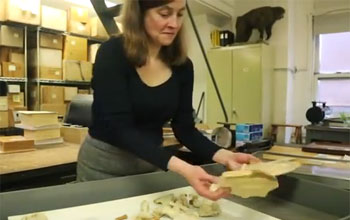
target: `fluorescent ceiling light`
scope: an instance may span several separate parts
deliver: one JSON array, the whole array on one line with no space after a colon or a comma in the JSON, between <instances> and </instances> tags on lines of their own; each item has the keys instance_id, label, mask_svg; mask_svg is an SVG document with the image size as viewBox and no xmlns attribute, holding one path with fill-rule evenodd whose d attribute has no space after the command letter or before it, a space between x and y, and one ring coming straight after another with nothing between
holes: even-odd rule
<instances>
[{"instance_id":1,"label":"fluorescent ceiling light","mask_svg":"<svg viewBox=\"0 0 350 220\"><path fill-rule=\"evenodd\" d=\"M93 8L92 4L91 4L90 0L64 0L67 2L75 4L86 7ZM109 1L105 1L107 7L112 7L118 4Z\"/></svg>"}]
</instances>

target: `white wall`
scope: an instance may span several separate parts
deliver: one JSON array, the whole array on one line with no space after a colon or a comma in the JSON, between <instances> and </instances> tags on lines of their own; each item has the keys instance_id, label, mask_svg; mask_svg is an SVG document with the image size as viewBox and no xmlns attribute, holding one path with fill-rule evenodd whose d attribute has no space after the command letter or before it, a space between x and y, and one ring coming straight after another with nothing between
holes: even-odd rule
<instances>
[{"instance_id":1,"label":"white wall","mask_svg":"<svg viewBox=\"0 0 350 220\"><path fill-rule=\"evenodd\" d=\"M208 69L206 64L202 53L196 36L191 23L188 16L185 23L187 35L188 47L188 55L191 59L194 65L194 71L195 77L194 82L193 103L193 107L197 110L202 92L206 92L207 84L211 79L208 73ZM196 10L191 7L194 20L202 42L206 52L211 48L210 31L217 29L225 29L232 30L232 23L230 19L217 13L207 13L206 11ZM198 115L198 118L205 119L205 111L207 102L202 103L201 109ZM194 7L197 5L191 5Z\"/></svg>"}]
</instances>

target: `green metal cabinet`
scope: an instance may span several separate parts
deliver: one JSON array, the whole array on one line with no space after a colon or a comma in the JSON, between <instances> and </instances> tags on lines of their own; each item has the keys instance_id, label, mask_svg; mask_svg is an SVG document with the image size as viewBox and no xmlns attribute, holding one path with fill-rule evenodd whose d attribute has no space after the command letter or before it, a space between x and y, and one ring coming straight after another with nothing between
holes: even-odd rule
<instances>
[{"instance_id":1,"label":"green metal cabinet","mask_svg":"<svg viewBox=\"0 0 350 220\"><path fill-rule=\"evenodd\" d=\"M208 50L208 58L210 63L222 97L229 118L229 122L236 123L263 123L265 127L265 133L266 135L271 122L272 112L272 86L273 62L273 58L270 46L263 44L254 44L250 45L230 47L217 49ZM211 126L216 126L217 121L224 121L224 117L212 82L208 80L207 87L207 108L206 121Z\"/></svg>"}]
</instances>

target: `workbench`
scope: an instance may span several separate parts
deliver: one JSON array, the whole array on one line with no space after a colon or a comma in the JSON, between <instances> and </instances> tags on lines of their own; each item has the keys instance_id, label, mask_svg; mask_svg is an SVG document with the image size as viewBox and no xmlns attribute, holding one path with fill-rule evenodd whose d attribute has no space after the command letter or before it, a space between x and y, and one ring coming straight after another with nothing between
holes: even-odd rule
<instances>
[{"instance_id":1,"label":"workbench","mask_svg":"<svg viewBox=\"0 0 350 220\"><path fill-rule=\"evenodd\" d=\"M61 144L36 146L36 150L33 151L4 154L0 154L0 190L5 191L21 189L60 184L70 182L75 180L76 163L80 145L66 142Z\"/></svg>"},{"instance_id":2,"label":"workbench","mask_svg":"<svg viewBox=\"0 0 350 220\"><path fill-rule=\"evenodd\" d=\"M36 146L36 150L32 151L3 154L0 154L0 192L47 186L62 184L72 182L74 182L76 178L76 164L80 145L66 142L60 144ZM170 148L179 144L176 140L169 138L163 142L163 145Z\"/></svg>"},{"instance_id":3,"label":"workbench","mask_svg":"<svg viewBox=\"0 0 350 220\"><path fill-rule=\"evenodd\" d=\"M0 207L0 219L5 220L10 216L35 212L64 208L101 202L125 198L168 190L186 186L189 184L179 175L170 171L168 172L158 172L146 174L80 183L68 184L7 193L0 193L0 200L2 204ZM350 214L349 211L350 204L349 199L349 191L339 189L293 177L287 176L279 176L279 181L280 187L272 192L265 198L255 198L243 199L236 197L230 197L229 200L280 219L288 220L333 219L341 219ZM215 175L218 175L225 170L221 165L213 164L202 167L208 172Z\"/></svg>"}]
</instances>

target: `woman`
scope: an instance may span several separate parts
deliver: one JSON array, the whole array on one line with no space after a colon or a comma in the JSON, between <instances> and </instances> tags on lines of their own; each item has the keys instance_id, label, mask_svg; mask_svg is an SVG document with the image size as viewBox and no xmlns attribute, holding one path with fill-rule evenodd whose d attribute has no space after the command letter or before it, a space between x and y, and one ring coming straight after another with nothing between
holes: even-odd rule
<instances>
[{"instance_id":1,"label":"woman","mask_svg":"<svg viewBox=\"0 0 350 220\"><path fill-rule=\"evenodd\" d=\"M96 56L92 86L94 90L94 100L92 108L93 116L92 124L89 129L89 135L83 144L79 154L77 172L79 181L83 181L150 172L154 171L158 168L173 171L183 176L199 194L210 199L215 200L227 195L227 191L220 189L215 192L209 190L210 184L217 182L217 177L208 174L199 166L192 165L180 159L166 149L161 147L162 141L162 125L171 119L171 125L177 139L199 157L220 163L231 169L235 169L242 163L249 163L257 159L251 155L234 153L220 148L206 138L195 128L192 115L193 69L192 63L186 56L185 47L183 43L183 24L186 0L128 0L123 7L123 35L113 38L102 44Z\"/></svg>"}]
</instances>

